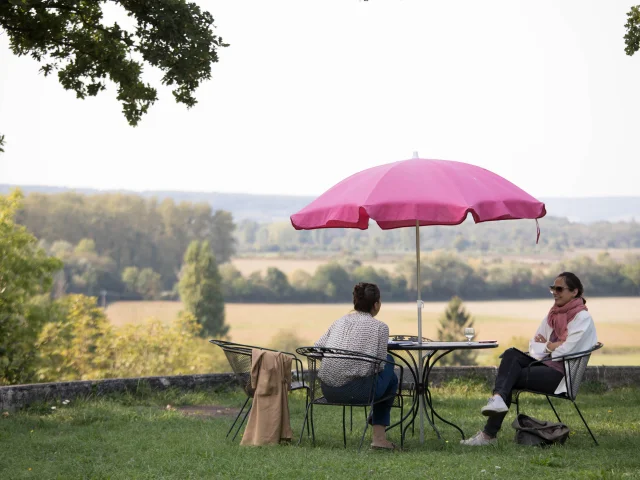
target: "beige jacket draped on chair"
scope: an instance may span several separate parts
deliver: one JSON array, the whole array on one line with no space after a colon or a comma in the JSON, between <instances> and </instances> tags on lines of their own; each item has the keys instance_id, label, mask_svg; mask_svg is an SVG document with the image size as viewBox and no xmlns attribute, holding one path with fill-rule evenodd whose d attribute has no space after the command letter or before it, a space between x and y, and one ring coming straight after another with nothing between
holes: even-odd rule
<instances>
[{"instance_id":1,"label":"beige jacket draped on chair","mask_svg":"<svg viewBox=\"0 0 640 480\"><path fill-rule=\"evenodd\" d=\"M258 349L252 349L251 387L255 391L247 425L240 445L256 445L276 444L283 440L291 440L293 433L290 426L288 399L288 393L291 383L291 356L278 352L267 351Z\"/></svg>"}]
</instances>

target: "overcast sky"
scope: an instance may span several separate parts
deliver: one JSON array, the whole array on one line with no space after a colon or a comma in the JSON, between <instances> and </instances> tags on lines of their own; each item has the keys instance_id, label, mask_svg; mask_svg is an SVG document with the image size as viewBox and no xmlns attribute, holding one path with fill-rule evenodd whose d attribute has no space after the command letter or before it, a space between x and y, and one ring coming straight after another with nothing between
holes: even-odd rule
<instances>
[{"instance_id":1,"label":"overcast sky","mask_svg":"<svg viewBox=\"0 0 640 480\"><path fill-rule=\"evenodd\" d=\"M7 136L6 154L0 154L0 183L53 185L107 189L205 191L316 195L353 173L375 165L410 158L415 150L424 158L450 159L476 164L500 174L535 196L639 195L640 170L640 94L640 53L631 58L624 54L625 13L640 0L624 1L544 0L532 1L322 0L198 0L214 16L218 34L232 46L222 50L211 79L197 91L198 105L190 111L175 103L169 89L160 87L159 99L137 129L127 126L113 88L83 102L60 86L55 75L44 79L35 60L11 55L5 34L0 35L0 132ZM156 81L160 75L148 68L148 79Z\"/></svg>"}]
</instances>

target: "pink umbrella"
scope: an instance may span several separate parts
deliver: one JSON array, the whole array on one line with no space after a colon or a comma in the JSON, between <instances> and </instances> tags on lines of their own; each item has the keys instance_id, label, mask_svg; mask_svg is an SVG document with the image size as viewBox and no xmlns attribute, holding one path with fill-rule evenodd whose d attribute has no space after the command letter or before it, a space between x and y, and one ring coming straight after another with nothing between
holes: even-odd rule
<instances>
[{"instance_id":1,"label":"pink umbrella","mask_svg":"<svg viewBox=\"0 0 640 480\"><path fill-rule=\"evenodd\" d=\"M290 217L295 229L344 228L368 229L369 219L374 219L383 230L404 227L416 227L417 284L418 288L418 339L422 338L420 286L420 252L419 227L427 225L456 225L462 223L470 212L476 223L491 221L517 219L537 219L546 215L545 205L509 181L483 168L462 162L415 158L370 168L355 174L338 183L307 206ZM537 227L537 241L541 230Z\"/></svg>"},{"instance_id":2,"label":"pink umbrella","mask_svg":"<svg viewBox=\"0 0 640 480\"><path fill-rule=\"evenodd\" d=\"M292 224L296 229L343 228L367 229L371 218L383 229L416 227L416 244L418 299L418 338L422 339L422 328L420 288L420 250L419 227L427 225L456 225L462 223L470 212L476 223L491 221L517 219L537 219L546 215L545 205L509 181L485 169L470 164L453 161L415 158L374 167L355 174L338 183L307 206L290 217ZM538 225L536 243L540 232Z\"/></svg>"},{"instance_id":3,"label":"pink umbrella","mask_svg":"<svg viewBox=\"0 0 640 480\"><path fill-rule=\"evenodd\" d=\"M514 219L538 219L546 214L545 205L507 180L483 168L460 162L414 158L371 168L352 175L334 186L296 214L291 216L292 225L297 229L340 228L368 229L369 218L375 220L382 229L431 225L456 225L462 223L469 212L473 216L475 223L490 221Z\"/></svg>"},{"instance_id":4,"label":"pink umbrella","mask_svg":"<svg viewBox=\"0 0 640 480\"><path fill-rule=\"evenodd\" d=\"M509 181L485 169L469 164L453 161L414 158L371 168L352 175L334 186L307 206L290 217L293 226L299 230L326 228L350 228L367 229L371 218L384 230L405 227L416 227L418 338L422 343L422 302L420 296L420 246L419 227L429 225L456 225L462 223L470 212L476 223L491 221L517 219L537 219L546 215L545 205ZM420 351L419 367L421 379L422 359ZM423 434L422 409L421 405L421 438ZM540 232L538 225L536 243Z\"/></svg>"}]
</instances>

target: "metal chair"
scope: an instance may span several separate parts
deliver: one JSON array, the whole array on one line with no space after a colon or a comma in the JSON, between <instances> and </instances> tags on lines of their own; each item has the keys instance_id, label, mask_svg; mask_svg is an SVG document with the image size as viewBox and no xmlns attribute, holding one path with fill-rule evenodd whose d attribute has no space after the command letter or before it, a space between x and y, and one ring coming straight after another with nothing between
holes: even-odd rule
<instances>
[{"instance_id":1,"label":"metal chair","mask_svg":"<svg viewBox=\"0 0 640 480\"><path fill-rule=\"evenodd\" d=\"M521 393L526 392L545 396L559 422L562 422L550 399L552 397L571 401L596 445L599 445L596 439L579 409L575 401L580 386L583 380L587 365L591 355L595 351L603 347L603 344L599 342L588 350L554 358L553 361L563 361L564 374L565 374L564 380L566 385L566 393L558 394L550 394L529 389L520 389L515 392L515 396L513 401L516 405L516 413L519 414L519 397ZM529 367L543 363L544 359L530 363Z\"/></svg>"},{"instance_id":2,"label":"metal chair","mask_svg":"<svg viewBox=\"0 0 640 480\"><path fill-rule=\"evenodd\" d=\"M412 399L415 395L415 383L412 381L407 381L405 377L402 387L399 387L396 401L393 406L401 409L401 420L396 424L390 426L386 429L388 430L399 424L402 431L403 422L402 419L404 411L404 398L406 397ZM417 342L419 337L415 335L389 335L389 342ZM396 366L394 369L397 377L399 386L402 382L400 366ZM353 407L350 407L350 432L353 428ZM432 340L426 337L422 337L424 343L432 341ZM415 433L415 421L412 424L412 433ZM365 417L368 417L367 407L364 407ZM392 354L397 357L401 354L397 351Z\"/></svg>"},{"instance_id":3,"label":"metal chair","mask_svg":"<svg viewBox=\"0 0 640 480\"><path fill-rule=\"evenodd\" d=\"M295 370L292 369L292 376L291 391L303 389L306 389L306 405L309 401L309 387L304 383L302 362L293 353L280 351L262 347L240 344L227 341L214 339L209 342L220 347L225 354L228 360L236 379L237 383L247 396L243 405L226 435L227 438L245 409L254 396L254 391L251 386L252 349L256 349L282 353L292 357L292 366L295 366ZM251 409L250 404L243 418L238 426L233 438L235 440Z\"/></svg>"},{"instance_id":4,"label":"metal chair","mask_svg":"<svg viewBox=\"0 0 640 480\"><path fill-rule=\"evenodd\" d=\"M346 424L345 419L346 407L360 406L372 408L376 404L389 399L389 397L374 399L374 394L378 377L377 373L388 361L383 359L353 351L323 347L303 347L296 349L297 353L307 358L308 365L307 376L310 398L306 411L302 427L311 425L312 442L315 446L315 432L313 416L313 405L331 405L343 407L342 423L344 448L346 448ZM324 361L326 366L331 361L331 368L341 368L343 363L345 369L349 370L365 368L373 373L368 376L362 378L358 385L338 387L342 390L340 394L344 401L337 402L327 399L323 390L332 388L324 383L320 377L321 368ZM401 407L401 417L403 413L403 397L394 392L394 407ZM365 426L359 446L360 451L369 423L365 412ZM399 369L399 379L398 392L401 388L403 368L396 364L394 369ZM298 443L302 442L302 431Z\"/></svg>"}]
</instances>

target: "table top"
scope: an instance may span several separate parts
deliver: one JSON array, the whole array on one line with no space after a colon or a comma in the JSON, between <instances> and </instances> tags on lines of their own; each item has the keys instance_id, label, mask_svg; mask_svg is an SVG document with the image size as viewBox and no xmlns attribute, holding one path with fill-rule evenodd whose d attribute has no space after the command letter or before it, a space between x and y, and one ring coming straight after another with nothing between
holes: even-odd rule
<instances>
[{"instance_id":1,"label":"table top","mask_svg":"<svg viewBox=\"0 0 640 480\"><path fill-rule=\"evenodd\" d=\"M424 342L420 345L418 342L404 341L393 341L388 343L387 349L392 351L395 350L445 350L476 349L480 349L497 348L499 345L497 341L490 341L470 342L464 341L454 342L434 341Z\"/></svg>"}]
</instances>

